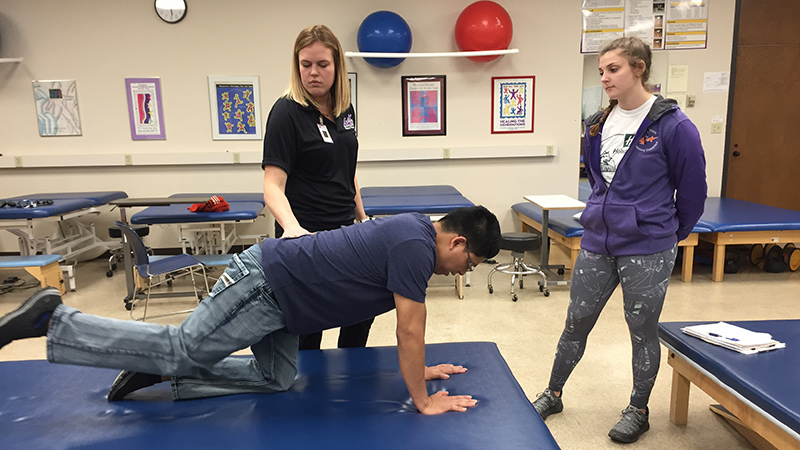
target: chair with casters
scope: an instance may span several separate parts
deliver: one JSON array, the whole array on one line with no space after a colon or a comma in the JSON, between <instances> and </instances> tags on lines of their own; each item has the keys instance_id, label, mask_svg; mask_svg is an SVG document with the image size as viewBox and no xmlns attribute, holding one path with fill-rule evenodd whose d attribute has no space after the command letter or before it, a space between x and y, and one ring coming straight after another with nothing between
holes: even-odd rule
<instances>
[{"instance_id":1,"label":"chair with casters","mask_svg":"<svg viewBox=\"0 0 800 450\"><path fill-rule=\"evenodd\" d=\"M110 251L110 256L108 260L108 269L106 273L106 277L112 277L118 265L124 262L123 246L122 246L121 241L119 246ZM122 240L122 235L119 227L108 227L109 238L113 239ZM148 236L150 228L146 226L134 227L134 229L140 237ZM148 253L152 256L152 252L148 248Z\"/></svg>"},{"instance_id":2,"label":"chair with casters","mask_svg":"<svg viewBox=\"0 0 800 450\"><path fill-rule=\"evenodd\" d=\"M525 251L532 251L540 248L541 242L541 236L538 234L523 232L509 232L501 234L500 250L511 250L512 262L505 264L498 264L491 270L488 276L488 289L490 294L493 293L492 278L495 272L501 272L511 275L511 288L510 293L512 301L516 302L518 297L515 291L515 286L517 278L519 278L519 288L523 289L523 277L526 275L537 275L542 277L542 281L539 284L539 289L545 296L549 296L549 291L545 274L538 266L526 264L523 260Z\"/></svg>"},{"instance_id":3,"label":"chair with casters","mask_svg":"<svg viewBox=\"0 0 800 450\"><path fill-rule=\"evenodd\" d=\"M121 230L122 234L131 247L133 263L137 277L144 282L144 286L138 289L135 296L131 299L126 301L126 307L130 312L132 319L146 321L149 301L151 297L173 297L192 296L199 302L210 290L205 265L193 256L185 253L166 257L153 257L149 255L141 236L129 225L116 220L115 225ZM165 284L171 286L174 279L187 275L191 277L193 291L152 293L152 288ZM134 312L137 300L141 299L141 295L144 295L143 313L141 317L135 317ZM193 308L150 317L152 318L169 316L191 312ZM202 275L205 291L198 290L195 273Z\"/></svg>"}]
</instances>

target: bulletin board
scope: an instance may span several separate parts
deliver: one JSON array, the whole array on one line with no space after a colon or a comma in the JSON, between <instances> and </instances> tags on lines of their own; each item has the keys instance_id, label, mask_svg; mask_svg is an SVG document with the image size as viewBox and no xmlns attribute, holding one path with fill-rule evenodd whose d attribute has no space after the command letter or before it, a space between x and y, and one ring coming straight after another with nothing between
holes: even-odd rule
<instances>
[{"instance_id":1,"label":"bulletin board","mask_svg":"<svg viewBox=\"0 0 800 450\"><path fill-rule=\"evenodd\" d=\"M707 48L708 35L708 8L710 0L583 0L582 13L583 20L582 24L581 53L596 53L607 43L617 38L625 36L635 36L649 44L652 50L673 50Z\"/></svg>"}]
</instances>

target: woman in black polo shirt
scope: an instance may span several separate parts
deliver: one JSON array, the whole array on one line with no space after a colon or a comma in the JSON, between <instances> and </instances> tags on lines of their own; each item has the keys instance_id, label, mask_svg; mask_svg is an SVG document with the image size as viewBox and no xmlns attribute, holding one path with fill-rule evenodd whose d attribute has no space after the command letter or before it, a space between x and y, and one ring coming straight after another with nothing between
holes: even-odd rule
<instances>
[{"instance_id":1,"label":"woman in black polo shirt","mask_svg":"<svg viewBox=\"0 0 800 450\"><path fill-rule=\"evenodd\" d=\"M264 196L266 204L276 220L275 237L295 237L314 232L339 228L366 219L355 175L358 147L355 131L355 113L350 101L350 91L343 51L339 41L329 28L323 25L313 25L302 30L295 41L291 80L285 94L274 103L267 120L262 163L264 171ZM365 347L372 319L354 325L341 328L338 345L342 347ZM319 349L322 333L300 336L300 349Z\"/></svg>"}]
</instances>

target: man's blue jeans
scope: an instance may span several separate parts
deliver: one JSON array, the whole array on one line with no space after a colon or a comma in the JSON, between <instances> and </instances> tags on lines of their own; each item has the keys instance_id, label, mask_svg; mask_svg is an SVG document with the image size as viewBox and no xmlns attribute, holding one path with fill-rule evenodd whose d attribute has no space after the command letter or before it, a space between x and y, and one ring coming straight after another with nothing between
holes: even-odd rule
<instances>
[{"instance_id":1,"label":"man's blue jeans","mask_svg":"<svg viewBox=\"0 0 800 450\"><path fill-rule=\"evenodd\" d=\"M291 386L296 375L298 337L286 332L284 319L263 274L260 245L254 245L239 255L235 255L207 298L177 327L113 319L84 314L74 308L62 305L55 310L47 337L47 353L49 362L119 369L172 376L172 393L175 400L241 393L268 393L284 391ZM231 353L250 346L254 358L229 357Z\"/></svg>"}]
</instances>

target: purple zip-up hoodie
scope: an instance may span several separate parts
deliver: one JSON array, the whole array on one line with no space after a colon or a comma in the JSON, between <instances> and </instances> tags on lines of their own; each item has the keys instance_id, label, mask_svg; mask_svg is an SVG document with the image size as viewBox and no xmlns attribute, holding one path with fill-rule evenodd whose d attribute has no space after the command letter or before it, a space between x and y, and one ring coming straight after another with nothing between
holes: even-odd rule
<instances>
[{"instance_id":1,"label":"purple zip-up hoodie","mask_svg":"<svg viewBox=\"0 0 800 450\"><path fill-rule=\"evenodd\" d=\"M586 130L583 149L588 177L592 190L580 219L584 232L581 243L581 248L595 253L618 256L654 254L668 249L688 236L703 212L707 191L704 153L697 128L679 108L674 100L664 98L659 95L637 131L633 142L618 165L614 178L607 188L602 176L600 162L602 130L594 137L589 135L589 127L601 121L602 111L586 119Z\"/></svg>"}]
</instances>

